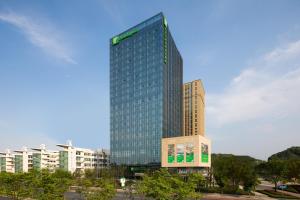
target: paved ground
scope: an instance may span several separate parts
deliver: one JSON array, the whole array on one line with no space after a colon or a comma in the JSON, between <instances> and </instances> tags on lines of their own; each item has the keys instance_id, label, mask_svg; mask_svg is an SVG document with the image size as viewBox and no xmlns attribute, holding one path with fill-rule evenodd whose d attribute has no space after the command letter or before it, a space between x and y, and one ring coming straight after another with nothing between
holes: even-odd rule
<instances>
[{"instance_id":1,"label":"paved ground","mask_svg":"<svg viewBox=\"0 0 300 200\"><path fill-rule=\"evenodd\" d=\"M273 199L268 197L268 196L258 193L259 194L255 194L255 196L251 196L241 195L243 196L237 195L233 195L217 194L205 194L203 199L208 200L275 200Z\"/></svg>"},{"instance_id":2,"label":"paved ground","mask_svg":"<svg viewBox=\"0 0 300 200\"><path fill-rule=\"evenodd\" d=\"M4 197L0 197L0 200L11 200L8 198Z\"/></svg>"},{"instance_id":3,"label":"paved ground","mask_svg":"<svg viewBox=\"0 0 300 200\"><path fill-rule=\"evenodd\" d=\"M261 181L261 183L262 184L258 185L256 189L259 190L273 190L274 184L271 183L267 181ZM277 191L282 193L285 194L293 196L298 197L300 198L300 194L290 192L286 191L278 190Z\"/></svg>"},{"instance_id":4,"label":"paved ground","mask_svg":"<svg viewBox=\"0 0 300 200\"><path fill-rule=\"evenodd\" d=\"M248 196L242 195L244 196L234 195L214 194L205 194L202 199L203 200L275 200L272 198L270 198L265 195L258 193L254 196ZM118 192L116 196L113 200L146 200L144 199L139 197L135 197L131 199L126 193L122 192Z\"/></svg>"}]
</instances>

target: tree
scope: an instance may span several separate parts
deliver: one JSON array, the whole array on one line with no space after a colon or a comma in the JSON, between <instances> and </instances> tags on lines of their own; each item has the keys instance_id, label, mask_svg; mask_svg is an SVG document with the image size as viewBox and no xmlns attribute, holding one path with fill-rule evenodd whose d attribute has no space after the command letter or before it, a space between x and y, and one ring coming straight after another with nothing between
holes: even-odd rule
<instances>
[{"instance_id":1,"label":"tree","mask_svg":"<svg viewBox=\"0 0 300 200\"><path fill-rule=\"evenodd\" d=\"M59 170L53 173L51 173L47 170L36 171L34 170L27 173L14 173L16 174L2 172L0 175L0 192L5 195L13 199L22 199L27 198L42 199L40 200L47 199L62 199L64 192L68 190L68 188L72 181L72 177L70 173L63 171Z\"/></svg>"},{"instance_id":2,"label":"tree","mask_svg":"<svg viewBox=\"0 0 300 200\"><path fill-rule=\"evenodd\" d=\"M262 177L263 177L267 180L272 181L270 182L274 183L275 189L276 192L277 190L277 188L278 182L284 179L285 166L284 161L276 159L272 159L267 162L261 163L258 167L257 165L257 169Z\"/></svg>"},{"instance_id":3,"label":"tree","mask_svg":"<svg viewBox=\"0 0 300 200\"><path fill-rule=\"evenodd\" d=\"M194 184L195 190L197 191L201 190L199 189L204 186L206 181L202 174L198 173L190 173L188 176L188 183L190 184Z\"/></svg>"},{"instance_id":4,"label":"tree","mask_svg":"<svg viewBox=\"0 0 300 200\"><path fill-rule=\"evenodd\" d=\"M199 185L202 183L200 183L203 179L203 177L195 174L193 176L192 173L189 177L187 182L184 181L183 177L176 174L177 175L173 175L170 179L172 190L172 196L173 200L183 200L189 198L198 199L201 197L200 193L197 193L196 190L198 183Z\"/></svg>"},{"instance_id":5,"label":"tree","mask_svg":"<svg viewBox=\"0 0 300 200\"><path fill-rule=\"evenodd\" d=\"M138 183L137 189L139 193L151 198L158 200L167 200L171 199L172 193L171 183L167 180L171 177L167 170L162 169L159 171L155 171L151 176L149 175L145 175L142 180L139 185Z\"/></svg>"},{"instance_id":6,"label":"tree","mask_svg":"<svg viewBox=\"0 0 300 200\"><path fill-rule=\"evenodd\" d=\"M213 175L217 183L222 190L227 190L231 192L236 192L239 188L240 185L243 185L245 191L249 192L254 189L257 183L257 177L255 169L255 161L252 159L247 157L228 155L218 155L213 158L212 167Z\"/></svg>"},{"instance_id":7,"label":"tree","mask_svg":"<svg viewBox=\"0 0 300 200\"><path fill-rule=\"evenodd\" d=\"M28 195L28 183L27 178L25 174L17 173L15 174L3 172L1 173L0 174L0 195L1 193L13 199L20 199L23 197L29 196Z\"/></svg>"},{"instance_id":8,"label":"tree","mask_svg":"<svg viewBox=\"0 0 300 200\"><path fill-rule=\"evenodd\" d=\"M86 189L83 193L83 194L87 200L108 200L112 199L115 195L116 191L114 185L112 181L104 179L99 179L94 182L94 186L98 186L97 187L91 188L86 187Z\"/></svg>"},{"instance_id":9,"label":"tree","mask_svg":"<svg viewBox=\"0 0 300 200\"><path fill-rule=\"evenodd\" d=\"M137 189L139 193L151 198L158 200L171 200L169 199L178 200L184 200L182 199L192 198L196 199L201 197L201 195L195 192L197 185L203 178L199 176L195 175L195 176L190 175L189 181L184 181L184 177L177 175L172 175L165 169L161 169L156 171L149 175L145 175L142 181L138 184Z\"/></svg>"},{"instance_id":10,"label":"tree","mask_svg":"<svg viewBox=\"0 0 300 200\"><path fill-rule=\"evenodd\" d=\"M249 192L253 191L258 184L259 183L257 175L255 171L255 167L253 165L251 168L251 164L247 164L249 165L245 165L244 168L242 178L243 187L244 191Z\"/></svg>"},{"instance_id":11,"label":"tree","mask_svg":"<svg viewBox=\"0 0 300 200\"><path fill-rule=\"evenodd\" d=\"M285 162L285 177L289 180L295 182L300 179L300 160L294 159L290 159Z\"/></svg>"}]
</instances>

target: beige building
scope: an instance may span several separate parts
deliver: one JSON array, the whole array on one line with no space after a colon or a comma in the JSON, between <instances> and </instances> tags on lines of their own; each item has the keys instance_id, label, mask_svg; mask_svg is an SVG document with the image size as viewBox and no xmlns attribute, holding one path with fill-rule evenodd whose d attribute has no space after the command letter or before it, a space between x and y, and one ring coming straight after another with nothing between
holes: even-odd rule
<instances>
[{"instance_id":1,"label":"beige building","mask_svg":"<svg viewBox=\"0 0 300 200\"><path fill-rule=\"evenodd\" d=\"M205 112L204 114L205 108L205 93L203 85L201 80L197 80L183 84L183 135L187 136L194 135L200 135L204 136L205 134Z\"/></svg>"},{"instance_id":2,"label":"beige building","mask_svg":"<svg viewBox=\"0 0 300 200\"><path fill-rule=\"evenodd\" d=\"M162 167L174 167L178 168L182 167L186 168L187 167L201 167L206 168L211 166L211 141L207 138L200 135L195 135L191 136L185 136L169 138L162 138L162 158L161 163Z\"/></svg>"}]
</instances>

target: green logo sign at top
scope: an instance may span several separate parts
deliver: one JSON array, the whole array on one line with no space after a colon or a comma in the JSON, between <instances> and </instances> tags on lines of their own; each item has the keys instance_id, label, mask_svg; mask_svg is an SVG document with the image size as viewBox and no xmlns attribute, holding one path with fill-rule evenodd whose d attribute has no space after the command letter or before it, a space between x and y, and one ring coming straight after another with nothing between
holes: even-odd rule
<instances>
[{"instance_id":1,"label":"green logo sign at top","mask_svg":"<svg viewBox=\"0 0 300 200\"><path fill-rule=\"evenodd\" d=\"M165 17L163 19L163 40L164 56L163 54L164 59L164 63L167 64L168 58L168 40L167 25L167 21Z\"/></svg>"},{"instance_id":2,"label":"green logo sign at top","mask_svg":"<svg viewBox=\"0 0 300 200\"><path fill-rule=\"evenodd\" d=\"M112 45L116 45L117 44L121 41L132 36L133 35L138 32L138 29L133 29L131 30L126 32L118 36L116 36L113 38L112 39Z\"/></svg>"},{"instance_id":3,"label":"green logo sign at top","mask_svg":"<svg viewBox=\"0 0 300 200\"><path fill-rule=\"evenodd\" d=\"M164 26L167 27L167 21L165 17L163 19Z\"/></svg>"}]
</instances>

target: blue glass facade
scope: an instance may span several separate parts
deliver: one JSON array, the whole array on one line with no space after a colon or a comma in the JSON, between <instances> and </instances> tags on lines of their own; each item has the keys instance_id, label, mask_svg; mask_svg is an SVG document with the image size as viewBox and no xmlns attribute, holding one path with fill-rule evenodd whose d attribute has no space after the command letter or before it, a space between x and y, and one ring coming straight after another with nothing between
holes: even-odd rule
<instances>
[{"instance_id":1,"label":"blue glass facade","mask_svg":"<svg viewBox=\"0 0 300 200\"><path fill-rule=\"evenodd\" d=\"M114 37L110 41L110 136L111 162L116 164L137 165L143 165L153 163L160 163L161 153L161 138L178 136L182 135L182 58L174 42L163 14L159 14L141 23Z\"/></svg>"}]
</instances>

